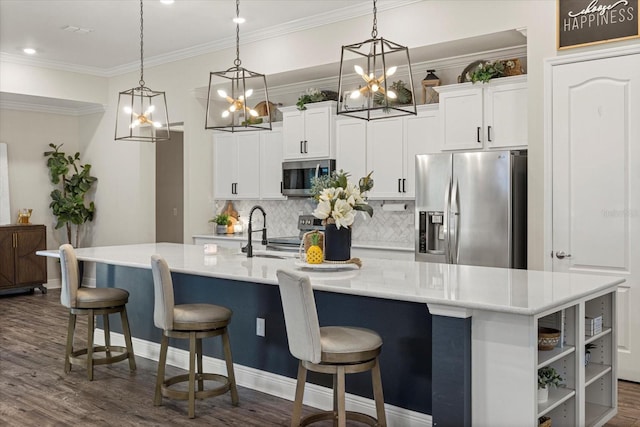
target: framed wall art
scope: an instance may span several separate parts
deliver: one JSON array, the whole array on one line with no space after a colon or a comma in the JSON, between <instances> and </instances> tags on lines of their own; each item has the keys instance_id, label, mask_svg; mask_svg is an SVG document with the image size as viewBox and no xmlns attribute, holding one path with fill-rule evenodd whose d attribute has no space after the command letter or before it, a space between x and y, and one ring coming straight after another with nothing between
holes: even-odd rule
<instances>
[{"instance_id":1,"label":"framed wall art","mask_svg":"<svg viewBox=\"0 0 640 427\"><path fill-rule=\"evenodd\" d=\"M559 50L613 41L640 37L640 23L638 11L638 0L557 0L557 46Z\"/></svg>"}]
</instances>

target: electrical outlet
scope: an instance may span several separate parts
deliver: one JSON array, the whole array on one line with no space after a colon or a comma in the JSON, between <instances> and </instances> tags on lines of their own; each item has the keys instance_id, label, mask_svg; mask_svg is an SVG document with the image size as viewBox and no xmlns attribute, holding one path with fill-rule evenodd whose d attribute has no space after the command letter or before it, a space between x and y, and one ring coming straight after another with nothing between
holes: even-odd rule
<instances>
[{"instance_id":1,"label":"electrical outlet","mask_svg":"<svg viewBox=\"0 0 640 427\"><path fill-rule=\"evenodd\" d=\"M265 335L265 319L263 318L257 318L256 321L256 335L259 336L264 337Z\"/></svg>"}]
</instances>

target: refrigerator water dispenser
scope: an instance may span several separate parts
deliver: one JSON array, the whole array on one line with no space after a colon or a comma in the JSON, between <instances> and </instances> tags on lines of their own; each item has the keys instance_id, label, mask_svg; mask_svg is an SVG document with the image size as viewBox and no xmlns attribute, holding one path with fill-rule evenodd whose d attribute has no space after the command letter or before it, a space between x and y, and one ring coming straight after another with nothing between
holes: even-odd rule
<instances>
[{"instance_id":1,"label":"refrigerator water dispenser","mask_svg":"<svg viewBox=\"0 0 640 427\"><path fill-rule=\"evenodd\" d=\"M443 226L444 212L440 211L419 211L419 252L438 255L443 255L445 250L444 239L444 228Z\"/></svg>"}]
</instances>

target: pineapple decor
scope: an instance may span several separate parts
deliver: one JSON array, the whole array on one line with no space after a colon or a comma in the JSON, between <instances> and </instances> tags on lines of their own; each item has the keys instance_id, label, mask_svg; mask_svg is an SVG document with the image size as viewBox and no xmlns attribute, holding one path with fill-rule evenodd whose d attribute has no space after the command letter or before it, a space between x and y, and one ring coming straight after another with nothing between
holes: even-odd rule
<instances>
[{"instance_id":1,"label":"pineapple decor","mask_svg":"<svg viewBox=\"0 0 640 427\"><path fill-rule=\"evenodd\" d=\"M320 246L321 235L318 231L309 234L309 239L311 244L306 252L307 263L312 264L321 264L324 258L322 249Z\"/></svg>"}]
</instances>

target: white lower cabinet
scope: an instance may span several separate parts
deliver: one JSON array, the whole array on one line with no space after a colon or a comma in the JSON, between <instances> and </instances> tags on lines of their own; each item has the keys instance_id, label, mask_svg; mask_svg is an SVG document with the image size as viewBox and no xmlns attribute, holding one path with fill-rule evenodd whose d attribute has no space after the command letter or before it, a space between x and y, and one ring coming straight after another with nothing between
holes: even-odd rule
<instances>
[{"instance_id":1,"label":"white lower cabinet","mask_svg":"<svg viewBox=\"0 0 640 427\"><path fill-rule=\"evenodd\" d=\"M282 135L281 127L270 131L261 131L238 133L226 133L218 132L214 133L214 157L213 161L214 169L214 198L231 200L246 199L284 199L281 192Z\"/></svg>"},{"instance_id":2,"label":"white lower cabinet","mask_svg":"<svg viewBox=\"0 0 640 427\"><path fill-rule=\"evenodd\" d=\"M472 381L473 405L472 414L474 425L511 426L538 426L540 417L550 417L552 427L601 426L615 416L617 411L616 308L616 290L574 302L550 311L531 316L474 311L472 319L473 335L480 338L473 340L472 347L473 376ZM549 389L548 401L538 403L537 394L538 368L553 367L563 379L561 387ZM562 331L560 343L553 350L543 351L537 350L537 332L539 326L553 327ZM585 330L585 317L602 318L602 330L594 335L586 335ZM596 346L590 350L590 360L586 364L585 347L588 343ZM513 292L519 292L514 286Z\"/></svg>"}]
</instances>

